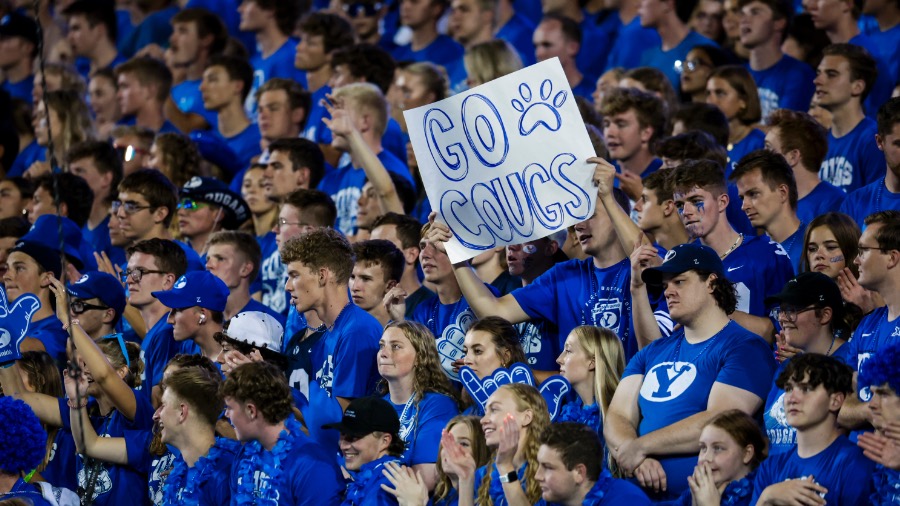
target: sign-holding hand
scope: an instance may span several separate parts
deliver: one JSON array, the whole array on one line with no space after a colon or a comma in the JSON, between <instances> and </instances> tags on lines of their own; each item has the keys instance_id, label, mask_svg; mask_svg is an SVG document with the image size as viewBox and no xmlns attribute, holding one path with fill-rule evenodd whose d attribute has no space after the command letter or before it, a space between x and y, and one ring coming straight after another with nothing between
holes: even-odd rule
<instances>
[{"instance_id":1,"label":"sign-holding hand","mask_svg":"<svg viewBox=\"0 0 900 506\"><path fill-rule=\"evenodd\" d=\"M16 299L14 304L10 309L4 287L0 285L0 366L15 361L21 358L19 347L26 336L32 317L41 308L41 303L35 295L29 294L23 294Z\"/></svg>"}]
</instances>

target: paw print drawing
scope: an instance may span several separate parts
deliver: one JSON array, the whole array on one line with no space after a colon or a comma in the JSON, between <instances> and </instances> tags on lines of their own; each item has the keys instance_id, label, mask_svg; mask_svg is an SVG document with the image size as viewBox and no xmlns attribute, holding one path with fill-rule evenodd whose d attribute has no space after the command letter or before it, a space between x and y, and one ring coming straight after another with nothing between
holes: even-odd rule
<instances>
[{"instance_id":1,"label":"paw print drawing","mask_svg":"<svg viewBox=\"0 0 900 506\"><path fill-rule=\"evenodd\" d=\"M560 91L553 95L553 82L549 79L545 79L541 84L539 90L540 101L532 102L534 97L531 89L527 83L520 83L519 88L519 95L522 100L515 98L510 103L516 111L522 113L519 122L519 133L523 136L528 136L541 125L551 131L558 131L562 125L562 119L558 109L562 107L568 97L566 91Z\"/></svg>"}]
</instances>

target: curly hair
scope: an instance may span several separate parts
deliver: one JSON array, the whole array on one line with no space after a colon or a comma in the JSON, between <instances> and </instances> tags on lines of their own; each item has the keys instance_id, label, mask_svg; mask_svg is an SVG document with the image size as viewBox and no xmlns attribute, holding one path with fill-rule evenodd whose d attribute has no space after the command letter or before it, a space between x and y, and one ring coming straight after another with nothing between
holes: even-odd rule
<instances>
[{"instance_id":1,"label":"curly hair","mask_svg":"<svg viewBox=\"0 0 900 506\"><path fill-rule=\"evenodd\" d=\"M448 422L444 430L448 433L456 425L461 424L466 425L471 435L470 449L477 468L489 464L490 455L480 423L480 417L469 415L457 415ZM437 504L454 492L450 478L443 469L441 454L443 447L439 445L436 467L437 482L434 491L433 503Z\"/></svg>"},{"instance_id":2,"label":"curly hair","mask_svg":"<svg viewBox=\"0 0 900 506\"><path fill-rule=\"evenodd\" d=\"M22 357L18 362L19 370L25 374L29 385L34 392L48 395L55 398L64 397L63 382L59 370L51 355L43 351L29 351L22 353ZM53 453L53 446L59 427L50 426L46 424L41 424L48 435L45 456L42 462L37 468L37 472L42 472L46 467Z\"/></svg>"},{"instance_id":3,"label":"curly hair","mask_svg":"<svg viewBox=\"0 0 900 506\"><path fill-rule=\"evenodd\" d=\"M895 394L900 395L900 371L895 364L900 363L900 344L894 344L880 351L871 358L865 362L865 366L860 371L858 377L858 388L871 387L878 387L883 385L887 385L893 390Z\"/></svg>"},{"instance_id":4,"label":"curly hair","mask_svg":"<svg viewBox=\"0 0 900 506\"><path fill-rule=\"evenodd\" d=\"M141 384L141 375L143 374L145 365L141 357L141 349L139 344L128 341L124 341L128 356L128 361L125 360L125 356L118 339L113 334L96 341L97 346L108 360L113 369L118 370L123 367L128 367L128 372L123 379L128 386L132 388L138 388Z\"/></svg>"},{"instance_id":5,"label":"curly hair","mask_svg":"<svg viewBox=\"0 0 900 506\"><path fill-rule=\"evenodd\" d=\"M540 444L539 437L550 424L549 414L547 404L537 389L529 385L512 383L501 386L497 391L509 391L513 396L517 409L522 412L528 410L532 410L532 419L529 425L520 428L526 432L525 448L523 450L523 456L528 465L522 480L526 485L525 492L530 504L534 504L540 499L542 494L539 484L534 478L538 468L537 455ZM484 506L492 506L493 502L490 495L491 472L487 472L478 488L476 504ZM496 449L493 450L489 462L494 460L496 453Z\"/></svg>"},{"instance_id":6,"label":"curly hair","mask_svg":"<svg viewBox=\"0 0 900 506\"><path fill-rule=\"evenodd\" d=\"M265 362L251 362L240 366L231 371L221 388L221 394L223 398L230 397L242 403L253 403L267 423L277 424L287 419L292 413L293 398L287 380L283 373L274 366Z\"/></svg>"},{"instance_id":7,"label":"curly hair","mask_svg":"<svg viewBox=\"0 0 900 506\"><path fill-rule=\"evenodd\" d=\"M436 346L436 339L432 333L424 324L408 321L391 321L385 328L385 333L388 329L395 328L399 329L411 344L415 352L416 356L413 368L413 389L417 407L426 394L430 392L445 395L459 403L459 394L443 371ZM388 386L385 380L380 380L378 389L383 394L388 393Z\"/></svg>"},{"instance_id":8,"label":"curly hair","mask_svg":"<svg viewBox=\"0 0 900 506\"><path fill-rule=\"evenodd\" d=\"M155 167L166 175L177 188L182 188L192 177L200 175L199 168L202 162L202 157L196 145L186 136L179 133L170 132L157 135L154 141L158 155L161 160L160 167Z\"/></svg>"},{"instance_id":9,"label":"curly hair","mask_svg":"<svg viewBox=\"0 0 900 506\"><path fill-rule=\"evenodd\" d=\"M58 90L44 93L47 105L55 111L59 119L62 135L55 140L57 153L66 154L73 145L86 140L92 140L95 136L90 112L82 96L72 90Z\"/></svg>"},{"instance_id":10,"label":"curly hair","mask_svg":"<svg viewBox=\"0 0 900 506\"><path fill-rule=\"evenodd\" d=\"M43 460L46 453L47 434L41 425L39 419L25 402L11 397L0 397L0 426L5 427L0 433L0 470L5 474L17 476L31 471L39 466Z\"/></svg>"},{"instance_id":11,"label":"curly hair","mask_svg":"<svg viewBox=\"0 0 900 506\"><path fill-rule=\"evenodd\" d=\"M286 265L292 262L300 262L310 269L315 270L326 268L332 272L337 283L347 285L355 260L353 250L348 240L339 232L333 229L317 229L296 238L292 239L285 243L281 255L282 262Z\"/></svg>"},{"instance_id":12,"label":"curly hair","mask_svg":"<svg viewBox=\"0 0 900 506\"><path fill-rule=\"evenodd\" d=\"M853 391L852 384L853 371L850 367L834 357L811 353L803 353L792 358L776 379L775 383L778 388L784 389L789 381L797 383L803 382L808 375L807 383L814 388L822 384L828 393L843 393L847 394Z\"/></svg>"}]
</instances>

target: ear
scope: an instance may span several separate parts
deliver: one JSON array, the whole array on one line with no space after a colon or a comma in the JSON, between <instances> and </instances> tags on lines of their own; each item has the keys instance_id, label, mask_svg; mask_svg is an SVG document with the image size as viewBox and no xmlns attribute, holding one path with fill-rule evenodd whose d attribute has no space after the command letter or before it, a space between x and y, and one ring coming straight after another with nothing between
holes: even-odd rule
<instances>
[{"instance_id":1,"label":"ear","mask_svg":"<svg viewBox=\"0 0 900 506\"><path fill-rule=\"evenodd\" d=\"M665 200L661 205L663 209L664 216L668 217L675 213L676 213L677 209L674 200Z\"/></svg>"},{"instance_id":2,"label":"ear","mask_svg":"<svg viewBox=\"0 0 900 506\"><path fill-rule=\"evenodd\" d=\"M325 286L328 282L331 277L331 273L326 267L322 267L318 269L318 276L319 286Z\"/></svg>"},{"instance_id":3,"label":"ear","mask_svg":"<svg viewBox=\"0 0 900 506\"><path fill-rule=\"evenodd\" d=\"M385 291L384 289L385 294L398 284L398 282L394 280L390 280L386 283L385 287Z\"/></svg>"},{"instance_id":4,"label":"ear","mask_svg":"<svg viewBox=\"0 0 900 506\"><path fill-rule=\"evenodd\" d=\"M884 139L880 134L876 134L875 136L876 144L879 150L884 151Z\"/></svg>"},{"instance_id":5,"label":"ear","mask_svg":"<svg viewBox=\"0 0 900 506\"><path fill-rule=\"evenodd\" d=\"M587 470L585 464L581 463L577 463L572 470L574 481L577 485L579 485L587 480Z\"/></svg>"},{"instance_id":6,"label":"ear","mask_svg":"<svg viewBox=\"0 0 900 506\"><path fill-rule=\"evenodd\" d=\"M524 427L528 427L533 419L534 415L533 411L531 409L527 409L522 413L521 426Z\"/></svg>"},{"instance_id":7,"label":"ear","mask_svg":"<svg viewBox=\"0 0 900 506\"><path fill-rule=\"evenodd\" d=\"M574 59L580 51L581 45L576 41L570 41L566 43L566 51L569 56Z\"/></svg>"},{"instance_id":8,"label":"ear","mask_svg":"<svg viewBox=\"0 0 900 506\"><path fill-rule=\"evenodd\" d=\"M403 252L405 259L407 265L414 265L418 260L421 249L416 246L403 249Z\"/></svg>"},{"instance_id":9,"label":"ear","mask_svg":"<svg viewBox=\"0 0 900 506\"><path fill-rule=\"evenodd\" d=\"M291 122L297 125L302 124L306 116L306 110L301 107L299 108L292 109L291 114Z\"/></svg>"},{"instance_id":10,"label":"ear","mask_svg":"<svg viewBox=\"0 0 900 506\"><path fill-rule=\"evenodd\" d=\"M726 189L717 199L719 210L718 208L720 214L725 212L730 201L730 198Z\"/></svg>"},{"instance_id":11,"label":"ear","mask_svg":"<svg viewBox=\"0 0 900 506\"><path fill-rule=\"evenodd\" d=\"M716 279L717 279L717 275L715 274L710 274L706 282L707 286L707 289L709 293L713 293L714 289L713 284Z\"/></svg>"},{"instance_id":12,"label":"ear","mask_svg":"<svg viewBox=\"0 0 900 506\"><path fill-rule=\"evenodd\" d=\"M243 277L247 277L252 273L254 265L252 261L246 260L242 265L239 271L239 275L243 278Z\"/></svg>"},{"instance_id":13,"label":"ear","mask_svg":"<svg viewBox=\"0 0 900 506\"><path fill-rule=\"evenodd\" d=\"M248 416L251 420L255 420L259 414L259 411L256 406L252 403L248 403L244 405L244 409Z\"/></svg>"},{"instance_id":14,"label":"ear","mask_svg":"<svg viewBox=\"0 0 900 506\"><path fill-rule=\"evenodd\" d=\"M171 273L167 273L162 277L164 277L163 284L165 290L170 290L174 284L177 279L175 275Z\"/></svg>"},{"instance_id":15,"label":"ear","mask_svg":"<svg viewBox=\"0 0 900 506\"><path fill-rule=\"evenodd\" d=\"M851 82L851 96L861 96L865 88L865 81L861 79L858 79Z\"/></svg>"},{"instance_id":16,"label":"ear","mask_svg":"<svg viewBox=\"0 0 900 506\"><path fill-rule=\"evenodd\" d=\"M798 149L794 149L789 151L783 155L790 166L793 167L800 163L801 155Z\"/></svg>"},{"instance_id":17,"label":"ear","mask_svg":"<svg viewBox=\"0 0 900 506\"><path fill-rule=\"evenodd\" d=\"M311 179L311 170L307 167L301 167L295 171L296 183L298 188L309 188Z\"/></svg>"},{"instance_id":18,"label":"ear","mask_svg":"<svg viewBox=\"0 0 900 506\"><path fill-rule=\"evenodd\" d=\"M161 206L155 209L154 209L151 216L155 224L159 224L163 222L169 214L169 210L165 206Z\"/></svg>"},{"instance_id":19,"label":"ear","mask_svg":"<svg viewBox=\"0 0 900 506\"><path fill-rule=\"evenodd\" d=\"M186 421L187 418L189 413L190 408L188 404L181 402L179 405L180 414L179 415L179 421L182 422Z\"/></svg>"},{"instance_id":20,"label":"ear","mask_svg":"<svg viewBox=\"0 0 900 506\"><path fill-rule=\"evenodd\" d=\"M112 322L115 318L116 314L115 310L111 308L109 308L104 311L103 319L102 317L102 323L112 323Z\"/></svg>"},{"instance_id":21,"label":"ear","mask_svg":"<svg viewBox=\"0 0 900 506\"><path fill-rule=\"evenodd\" d=\"M890 269L895 268L900 262L900 251L896 250L888 250L888 260L887 267Z\"/></svg>"},{"instance_id":22,"label":"ear","mask_svg":"<svg viewBox=\"0 0 900 506\"><path fill-rule=\"evenodd\" d=\"M787 184L781 184L776 187L776 191L779 193L782 203L789 201L789 189Z\"/></svg>"},{"instance_id":23,"label":"ear","mask_svg":"<svg viewBox=\"0 0 900 506\"><path fill-rule=\"evenodd\" d=\"M837 392L830 394L829 405L829 410L832 411L839 412L845 400L845 394L841 392Z\"/></svg>"},{"instance_id":24,"label":"ear","mask_svg":"<svg viewBox=\"0 0 900 506\"><path fill-rule=\"evenodd\" d=\"M820 310L821 312L821 316L818 322L822 325L827 325L832 322L833 314L833 309L829 307L825 307Z\"/></svg>"},{"instance_id":25,"label":"ear","mask_svg":"<svg viewBox=\"0 0 900 506\"><path fill-rule=\"evenodd\" d=\"M654 128L650 125L640 129L640 137L642 143L648 143L653 136L654 132Z\"/></svg>"},{"instance_id":26,"label":"ear","mask_svg":"<svg viewBox=\"0 0 900 506\"><path fill-rule=\"evenodd\" d=\"M559 244L554 240L548 240L545 249L545 256L549 257L554 255L559 249Z\"/></svg>"},{"instance_id":27,"label":"ear","mask_svg":"<svg viewBox=\"0 0 900 506\"><path fill-rule=\"evenodd\" d=\"M755 450L753 446L749 444L745 446L743 453L742 459L743 465L748 465L752 460L755 454Z\"/></svg>"}]
</instances>

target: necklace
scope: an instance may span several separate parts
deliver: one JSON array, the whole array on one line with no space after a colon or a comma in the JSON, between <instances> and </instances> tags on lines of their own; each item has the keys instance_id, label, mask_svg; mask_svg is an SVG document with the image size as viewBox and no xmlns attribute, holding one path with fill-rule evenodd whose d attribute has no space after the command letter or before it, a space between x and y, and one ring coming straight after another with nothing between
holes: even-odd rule
<instances>
[{"instance_id":1,"label":"necklace","mask_svg":"<svg viewBox=\"0 0 900 506\"><path fill-rule=\"evenodd\" d=\"M688 363L696 365L698 360L705 352L717 339L721 334L734 320L730 320L727 324L709 339L706 342L706 344L696 356L690 361ZM686 340L686 336L683 338L679 338L673 355L673 366L678 363L682 344Z\"/></svg>"},{"instance_id":2,"label":"necklace","mask_svg":"<svg viewBox=\"0 0 900 506\"><path fill-rule=\"evenodd\" d=\"M830 345L828 349L825 354L825 356L830 356L836 339L836 334L834 334Z\"/></svg>"},{"instance_id":3,"label":"necklace","mask_svg":"<svg viewBox=\"0 0 900 506\"><path fill-rule=\"evenodd\" d=\"M802 234L798 234L799 231L805 230L806 224L801 221L797 231L791 235L791 239L781 246L788 254L790 257L790 252L798 238Z\"/></svg>"},{"instance_id":4,"label":"necklace","mask_svg":"<svg viewBox=\"0 0 900 506\"><path fill-rule=\"evenodd\" d=\"M252 504L262 506L277 506L280 494L279 490L285 485L281 478L286 464L285 460L290 454L295 444L300 439L301 430L299 422L291 415L284 421L285 429L279 434L279 439L271 452L267 452L257 440L245 444L243 454L237 470L237 492L234 498L237 504Z\"/></svg>"},{"instance_id":5,"label":"necklace","mask_svg":"<svg viewBox=\"0 0 900 506\"><path fill-rule=\"evenodd\" d=\"M344 312L352 303L348 301L343 307L335 319L331 326L327 326L324 322L319 328L324 326L328 332L332 331L340 319Z\"/></svg>"},{"instance_id":6,"label":"necklace","mask_svg":"<svg viewBox=\"0 0 900 506\"><path fill-rule=\"evenodd\" d=\"M737 238L733 244L731 246L724 254L720 255L720 259L724 259L739 246L742 242L743 238L743 234L739 233Z\"/></svg>"},{"instance_id":7,"label":"necklace","mask_svg":"<svg viewBox=\"0 0 900 506\"><path fill-rule=\"evenodd\" d=\"M411 444L410 437L415 428L417 420L417 403L414 402L416 398L416 394L414 392L407 401L399 417L401 428L399 435L402 440L408 444Z\"/></svg>"}]
</instances>

